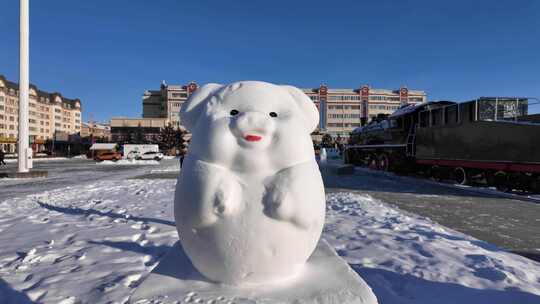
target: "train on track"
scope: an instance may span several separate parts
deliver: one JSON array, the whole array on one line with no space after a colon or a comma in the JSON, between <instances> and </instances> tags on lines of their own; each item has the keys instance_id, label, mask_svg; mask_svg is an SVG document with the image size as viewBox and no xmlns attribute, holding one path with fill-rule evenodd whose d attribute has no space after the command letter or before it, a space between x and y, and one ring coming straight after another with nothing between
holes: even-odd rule
<instances>
[{"instance_id":1,"label":"train on track","mask_svg":"<svg viewBox=\"0 0 540 304\"><path fill-rule=\"evenodd\" d=\"M483 183L503 191L516 189L538 193L540 189L540 114L529 114L531 107L540 104L527 98L482 97L475 100L459 103L448 101L437 101L414 105L405 105L389 116L380 116L374 119L368 124L353 131L349 144L344 151L344 159L346 163L368 167L372 169L402 173L420 172L435 180L451 179L460 184Z\"/></svg>"}]
</instances>

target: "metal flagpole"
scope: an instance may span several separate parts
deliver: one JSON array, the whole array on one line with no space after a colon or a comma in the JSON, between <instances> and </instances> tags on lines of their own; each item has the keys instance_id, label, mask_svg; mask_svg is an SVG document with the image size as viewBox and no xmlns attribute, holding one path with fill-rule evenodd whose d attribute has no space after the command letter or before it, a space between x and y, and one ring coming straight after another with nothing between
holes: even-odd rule
<instances>
[{"instance_id":1,"label":"metal flagpole","mask_svg":"<svg viewBox=\"0 0 540 304\"><path fill-rule=\"evenodd\" d=\"M24 173L29 171L29 163L32 159L29 159L29 134L28 125L29 121L28 116L29 92L29 0L20 0L20 70L19 93L19 121L18 144L18 172Z\"/></svg>"}]
</instances>

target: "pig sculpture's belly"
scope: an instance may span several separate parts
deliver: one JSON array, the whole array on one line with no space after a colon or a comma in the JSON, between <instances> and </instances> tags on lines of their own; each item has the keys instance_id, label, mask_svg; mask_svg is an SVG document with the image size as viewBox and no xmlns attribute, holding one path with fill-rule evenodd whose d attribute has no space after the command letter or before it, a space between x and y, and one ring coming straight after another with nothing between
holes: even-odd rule
<instances>
[{"instance_id":1,"label":"pig sculpture's belly","mask_svg":"<svg viewBox=\"0 0 540 304\"><path fill-rule=\"evenodd\" d=\"M182 246L194 265L200 272L211 280L232 284L269 282L293 276L299 272L313 251L320 236L324 222L325 202L323 183L316 163L305 163L282 171L277 175L269 177L239 177L223 167L195 160L190 160L184 164L177 186L175 198L175 219Z\"/></svg>"}]
</instances>

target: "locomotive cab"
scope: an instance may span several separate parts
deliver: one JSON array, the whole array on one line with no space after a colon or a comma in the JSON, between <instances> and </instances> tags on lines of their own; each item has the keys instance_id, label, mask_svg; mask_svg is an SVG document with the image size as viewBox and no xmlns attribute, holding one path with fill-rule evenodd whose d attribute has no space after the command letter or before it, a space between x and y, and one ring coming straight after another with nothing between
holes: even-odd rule
<instances>
[{"instance_id":1,"label":"locomotive cab","mask_svg":"<svg viewBox=\"0 0 540 304\"><path fill-rule=\"evenodd\" d=\"M436 180L451 178L459 184L467 184L480 181L504 191L514 189L531 190L540 193L540 114L530 114L539 103L531 103L525 98L482 97L476 100L460 103L449 101L439 101L401 107L387 118L373 122L353 132L350 145L345 153L348 162L367 166L379 170L412 171L422 171Z\"/></svg>"}]
</instances>

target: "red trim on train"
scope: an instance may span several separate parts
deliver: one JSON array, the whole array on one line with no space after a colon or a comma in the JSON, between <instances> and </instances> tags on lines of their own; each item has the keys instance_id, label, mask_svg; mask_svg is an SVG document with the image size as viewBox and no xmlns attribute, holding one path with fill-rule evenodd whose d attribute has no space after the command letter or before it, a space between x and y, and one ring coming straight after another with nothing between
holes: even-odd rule
<instances>
[{"instance_id":1,"label":"red trim on train","mask_svg":"<svg viewBox=\"0 0 540 304\"><path fill-rule=\"evenodd\" d=\"M434 165L454 167L476 168L481 169L488 169L500 171L529 172L540 172L540 164L507 163L498 162L478 161L454 160L446 160L424 159L417 159L416 163L420 164L429 165Z\"/></svg>"}]
</instances>

